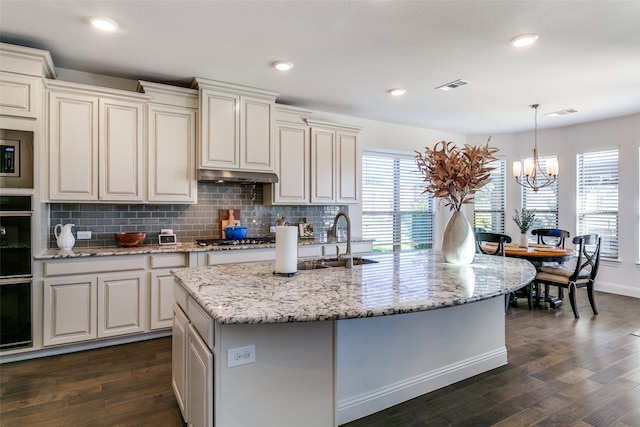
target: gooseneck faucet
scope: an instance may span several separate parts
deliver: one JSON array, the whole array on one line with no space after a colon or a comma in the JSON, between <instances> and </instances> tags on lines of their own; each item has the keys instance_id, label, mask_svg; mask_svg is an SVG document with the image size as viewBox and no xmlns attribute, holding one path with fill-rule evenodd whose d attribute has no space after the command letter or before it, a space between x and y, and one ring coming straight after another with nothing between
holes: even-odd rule
<instances>
[{"instance_id":1,"label":"gooseneck faucet","mask_svg":"<svg viewBox=\"0 0 640 427\"><path fill-rule=\"evenodd\" d=\"M334 218L334 222L331 233L333 236L337 237L337 225L338 221L341 216L345 218L347 227L347 240L346 253L340 255L338 250L338 260L346 259L346 264L344 265L348 268L352 268L353 264L353 260L351 252L351 227L350 218L347 212L343 211L339 211Z\"/></svg>"}]
</instances>

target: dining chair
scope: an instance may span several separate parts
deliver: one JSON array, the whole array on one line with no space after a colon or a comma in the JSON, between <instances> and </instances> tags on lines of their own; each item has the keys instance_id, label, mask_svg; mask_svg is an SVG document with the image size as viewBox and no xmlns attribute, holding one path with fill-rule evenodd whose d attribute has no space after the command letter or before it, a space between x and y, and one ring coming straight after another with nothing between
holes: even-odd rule
<instances>
[{"instance_id":1,"label":"dining chair","mask_svg":"<svg viewBox=\"0 0 640 427\"><path fill-rule=\"evenodd\" d=\"M565 239L570 237L570 232L565 230L552 228L543 228L541 229L535 229L531 231L532 235L537 235L537 243L548 245L555 244L555 246L565 248ZM548 243L544 240L545 237L554 238ZM551 243L553 241L556 243Z\"/></svg>"},{"instance_id":2,"label":"dining chair","mask_svg":"<svg viewBox=\"0 0 640 427\"><path fill-rule=\"evenodd\" d=\"M509 235L489 232L474 232L475 236L477 249L477 253L491 255L505 256L505 252L504 248L507 243L511 243L512 239ZM507 312L509 304L513 301L517 301L518 296L526 296L529 309L532 310L532 287L530 282L523 289L524 295L520 292L513 292L505 296L505 313ZM493 244L490 248L482 245L486 243L497 243L494 250Z\"/></svg>"},{"instance_id":3,"label":"dining chair","mask_svg":"<svg viewBox=\"0 0 640 427\"><path fill-rule=\"evenodd\" d=\"M545 294L548 294L549 286L556 286L560 289L568 289L570 302L575 318L580 318L576 302L576 289L586 287L589 301L594 314L598 314L594 297L593 289L598 270L600 258L601 238L596 234L589 234L574 237L573 244L578 246L578 255L574 267L564 266L553 267L544 265L536 275L534 282L536 293L536 306L539 302L540 296L539 288L540 284L545 284Z\"/></svg>"}]
</instances>

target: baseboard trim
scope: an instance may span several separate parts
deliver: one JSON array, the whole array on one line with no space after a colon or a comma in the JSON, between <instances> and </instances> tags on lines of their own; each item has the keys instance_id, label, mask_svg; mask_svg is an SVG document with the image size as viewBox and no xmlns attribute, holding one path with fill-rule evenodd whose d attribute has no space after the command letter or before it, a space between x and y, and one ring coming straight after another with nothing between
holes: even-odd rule
<instances>
[{"instance_id":1,"label":"baseboard trim","mask_svg":"<svg viewBox=\"0 0 640 427\"><path fill-rule=\"evenodd\" d=\"M635 287L627 286L614 283L604 282L597 280L593 289L597 291L603 292L631 297L640 298L640 287Z\"/></svg>"},{"instance_id":2,"label":"baseboard trim","mask_svg":"<svg viewBox=\"0 0 640 427\"><path fill-rule=\"evenodd\" d=\"M172 329L166 329L158 331L143 334L126 336L110 339L56 347L45 348L33 351L0 356L0 364L32 359L69 353L93 349L148 340L172 335Z\"/></svg>"},{"instance_id":3,"label":"baseboard trim","mask_svg":"<svg viewBox=\"0 0 640 427\"><path fill-rule=\"evenodd\" d=\"M356 397L338 401L337 408L338 425L344 424L438 389L473 376L507 364L507 353L506 346L498 349L428 372Z\"/></svg>"}]
</instances>

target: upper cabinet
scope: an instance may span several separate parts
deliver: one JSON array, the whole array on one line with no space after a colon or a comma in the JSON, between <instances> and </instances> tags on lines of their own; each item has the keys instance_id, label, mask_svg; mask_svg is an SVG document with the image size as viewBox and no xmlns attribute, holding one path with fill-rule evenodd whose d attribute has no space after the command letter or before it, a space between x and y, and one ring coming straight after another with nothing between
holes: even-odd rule
<instances>
[{"instance_id":1,"label":"upper cabinet","mask_svg":"<svg viewBox=\"0 0 640 427\"><path fill-rule=\"evenodd\" d=\"M275 147L273 141L273 115L276 93L253 88L229 84L205 79L198 78L193 82L199 87L200 101L200 140L198 154L198 167L205 169L256 171L260 172L274 172Z\"/></svg>"},{"instance_id":2,"label":"upper cabinet","mask_svg":"<svg viewBox=\"0 0 640 427\"><path fill-rule=\"evenodd\" d=\"M306 120L312 112L287 106L276 105L275 110L275 171L279 179L278 183L264 185L264 198L266 204L309 204L309 184L310 156L309 131Z\"/></svg>"},{"instance_id":3,"label":"upper cabinet","mask_svg":"<svg viewBox=\"0 0 640 427\"><path fill-rule=\"evenodd\" d=\"M358 180L360 164L359 127L308 120L310 128L311 161L310 168L310 198L312 204L352 204L358 202Z\"/></svg>"},{"instance_id":4,"label":"upper cabinet","mask_svg":"<svg viewBox=\"0 0 640 427\"><path fill-rule=\"evenodd\" d=\"M310 112L287 106L277 106L275 126L276 130L276 171L279 177L279 183L264 185L264 199L266 204L314 204L319 205L342 204L353 204L358 202L358 181L361 167L359 139L360 127L317 121L308 119Z\"/></svg>"},{"instance_id":5,"label":"upper cabinet","mask_svg":"<svg viewBox=\"0 0 640 427\"><path fill-rule=\"evenodd\" d=\"M152 98L146 107L147 127L147 198L148 202L161 203L169 202L178 203L197 203L197 190L195 158L197 127L198 94L196 90L140 81L139 88Z\"/></svg>"},{"instance_id":6,"label":"upper cabinet","mask_svg":"<svg viewBox=\"0 0 640 427\"><path fill-rule=\"evenodd\" d=\"M98 92L93 87L50 80L48 84L49 92L48 129L49 143L49 198L53 200L80 201L143 202L144 198L143 137L144 123L143 106L149 97L138 94L119 91Z\"/></svg>"}]
</instances>

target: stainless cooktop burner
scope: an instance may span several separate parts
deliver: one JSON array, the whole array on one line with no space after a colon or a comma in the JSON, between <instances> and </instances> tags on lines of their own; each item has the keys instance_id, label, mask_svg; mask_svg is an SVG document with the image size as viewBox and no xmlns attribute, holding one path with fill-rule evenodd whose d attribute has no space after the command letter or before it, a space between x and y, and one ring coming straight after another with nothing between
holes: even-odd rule
<instances>
[{"instance_id":1,"label":"stainless cooktop burner","mask_svg":"<svg viewBox=\"0 0 640 427\"><path fill-rule=\"evenodd\" d=\"M204 247L209 246L249 245L267 244L271 244L275 243L275 237L249 237L249 238L240 240L232 239L204 239L195 241L197 244Z\"/></svg>"}]
</instances>

